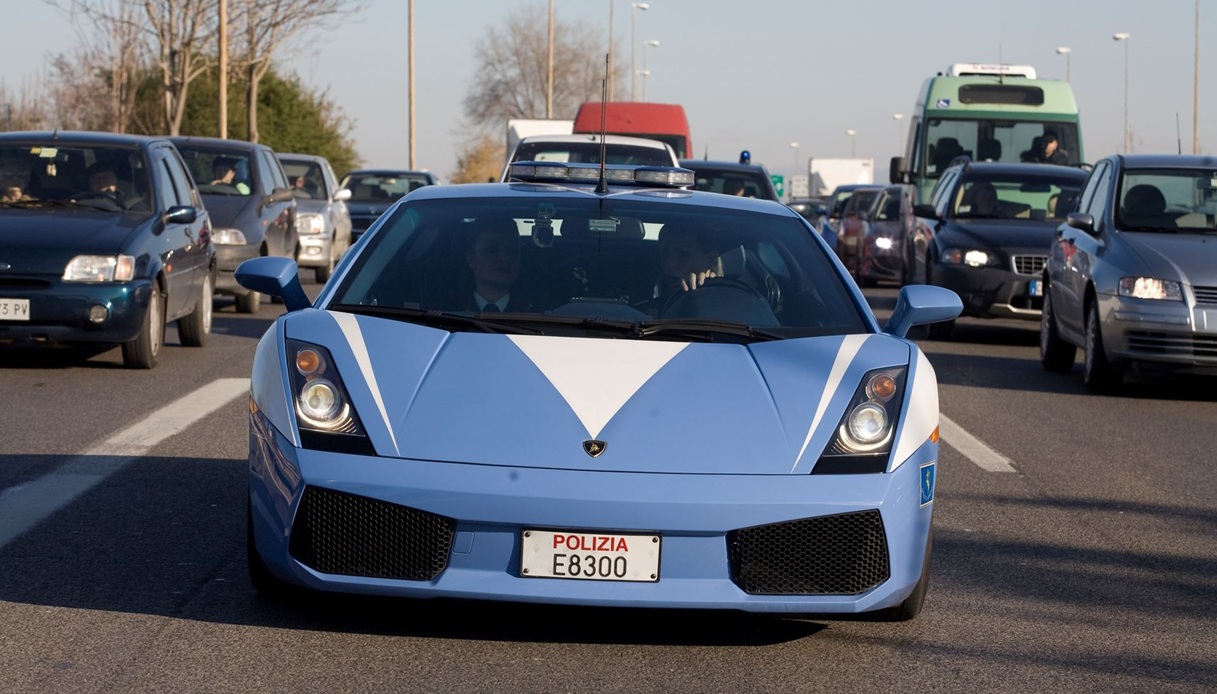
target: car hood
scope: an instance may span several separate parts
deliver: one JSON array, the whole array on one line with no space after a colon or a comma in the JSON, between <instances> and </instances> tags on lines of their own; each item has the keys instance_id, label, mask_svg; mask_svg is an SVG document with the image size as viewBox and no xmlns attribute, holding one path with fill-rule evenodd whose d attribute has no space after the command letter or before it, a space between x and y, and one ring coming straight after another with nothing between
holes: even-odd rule
<instances>
[{"instance_id":1,"label":"car hood","mask_svg":"<svg viewBox=\"0 0 1217 694\"><path fill-rule=\"evenodd\" d=\"M1146 263L1149 275L1164 279L1178 279L1194 286L1217 287L1217 236L1191 233L1167 233L1123 232L1121 236L1132 251Z\"/></svg>"},{"instance_id":2,"label":"car hood","mask_svg":"<svg viewBox=\"0 0 1217 694\"><path fill-rule=\"evenodd\" d=\"M113 255L123 250L128 240L149 219L147 214L122 214L84 209L41 208L0 211L0 263L10 266L5 274L62 274L68 261L76 255Z\"/></svg>"},{"instance_id":3,"label":"car hood","mask_svg":"<svg viewBox=\"0 0 1217 694\"><path fill-rule=\"evenodd\" d=\"M209 213L213 225L217 227L234 227L244 211L257 205L256 196L222 195L202 195L204 204Z\"/></svg>"},{"instance_id":4,"label":"car hood","mask_svg":"<svg viewBox=\"0 0 1217 694\"><path fill-rule=\"evenodd\" d=\"M938 425L937 389L932 367L913 343L883 335L827 336L742 345L446 332L418 325L372 317L310 309L287 316L280 324L286 337L327 347L378 456L419 460L584 470L738 474L808 473L832 438L866 371L880 367L909 366L905 389L906 416L893 446L893 465L910 457ZM254 378L254 398L281 430L294 439L288 388L266 385L282 372L279 348L262 342L255 373L272 376ZM602 440L606 449L596 458L585 452L584 442Z\"/></svg>"},{"instance_id":5,"label":"car hood","mask_svg":"<svg viewBox=\"0 0 1217 694\"><path fill-rule=\"evenodd\" d=\"M396 202L395 200L383 200L385 201L370 202L348 201L346 202L349 213L353 216L378 216L384 212Z\"/></svg>"},{"instance_id":6,"label":"car hood","mask_svg":"<svg viewBox=\"0 0 1217 694\"><path fill-rule=\"evenodd\" d=\"M1047 255L1052 242L1053 234L1056 227L1056 223L1000 220L985 220L950 220L939 235L940 243L944 246L958 246L980 248L1042 249L1042 254Z\"/></svg>"}]
</instances>

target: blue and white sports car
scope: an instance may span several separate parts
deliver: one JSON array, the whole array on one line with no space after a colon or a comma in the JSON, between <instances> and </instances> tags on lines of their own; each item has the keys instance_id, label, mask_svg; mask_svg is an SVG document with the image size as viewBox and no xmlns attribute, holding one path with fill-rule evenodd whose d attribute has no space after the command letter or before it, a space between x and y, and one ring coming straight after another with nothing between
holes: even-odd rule
<instances>
[{"instance_id":1,"label":"blue and white sports car","mask_svg":"<svg viewBox=\"0 0 1217 694\"><path fill-rule=\"evenodd\" d=\"M244 262L237 277L247 289L280 296L288 308L257 346L250 407L249 559L252 582L271 595L287 587L420 598L442 597L608 606L726 609L780 613L855 614L910 620L922 607L928 580L939 418L936 375L923 353L904 336L910 326L954 318L961 308L957 295L936 286L906 286L885 331L822 238L796 212L778 203L687 190L693 173L685 169L516 163L512 183L424 187L393 205L346 256L315 303L303 295L291 260L267 257Z\"/></svg>"}]
</instances>

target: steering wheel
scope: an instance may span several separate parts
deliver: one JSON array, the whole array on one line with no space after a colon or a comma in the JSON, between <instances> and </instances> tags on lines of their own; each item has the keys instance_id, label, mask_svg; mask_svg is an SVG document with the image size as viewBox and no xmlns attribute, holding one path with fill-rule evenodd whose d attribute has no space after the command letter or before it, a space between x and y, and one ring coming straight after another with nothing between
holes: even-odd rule
<instances>
[{"instance_id":1,"label":"steering wheel","mask_svg":"<svg viewBox=\"0 0 1217 694\"><path fill-rule=\"evenodd\" d=\"M124 202L117 194L105 192L86 191L72 196L70 199L76 202L89 202L93 201L100 202L106 202L120 210L126 209Z\"/></svg>"},{"instance_id":2,"label":"steering wheel","mask_svg":"<svg viewBox=\"0 0 1217 694\"><path fill-rule=\"evenodd\" d=\"M769 305L769 299L754 287L742 281L732 278L719 277L705 278L703 285L696 289L686 290L679 288L670 293L665 300L659 314L662 318L676 302L682 298L695 292L702 292L720 290L734 291L746 293L764 304Z\"/></svg>"}]
</instances>

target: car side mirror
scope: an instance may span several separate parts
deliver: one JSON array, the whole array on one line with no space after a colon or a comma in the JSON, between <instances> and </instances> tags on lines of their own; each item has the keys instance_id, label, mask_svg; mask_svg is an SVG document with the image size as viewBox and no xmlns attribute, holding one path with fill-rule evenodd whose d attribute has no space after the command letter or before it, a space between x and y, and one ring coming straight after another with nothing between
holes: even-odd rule
<instances>
[{"instance_id":1,"label":"car side mirror","mask_svg":"<svg viewBox=\"0 0 1217 694\"><path fill-rule=\"evenodd\" d=\"M908 285L900 289L894 310L888 322L883 329L884 333L903 338L913 326L952 320L960 315L963 307L960 297L952 290L932 285Z\"/></svg>"},{"instance_id":2,"label":"car side mirror","mask_svg":"<svg viewBox=\"0 0 1217 694\"><path fill-rule=\"evenodd\" d=\"M275 188L266 198L266 204L291 201L295 199L295 191L290 188Z\"/></svg>"},{"instance_id":3,"label":"car side mirror","mask_svg":"<svg viewBox=\"0 0 1217 694\"><path fill-rule=\"evenodd\" d=\"M889 182L895 184L907 183L905 168L905 158L901 156L891 157L889 168Z\"/></svg>"},{"instance_id":4,"label":"car side mirror","mask_svg":"<svg viewBox=\"0 0 1217 694\"><path fill-rule=\"evenodd\" d=\"M163 220L165 223L186 224L194 223L198 216L198 212L196 208L192 206L172 206L163 214Z\"/></svg>"},{"instance_id":5,"label":"car side mirror","mask_svg":"<svg viewBox=\"0 0 1217 694\"><path fill-rule=\"evenodd\" d=\"M345 202L351 198L352 192L348 189L344 188L337 191L333 196L333 201L338 202Z\"/></svg>"},{"instance_id":6,"label":"car side mirror","mask_svg":"<svg viewBox=\"0 0 1217 694\"><path fill-rule=\"evenodd\" d=\"M302 287L298 275L298 267L294 259L277 256L263 256L244 261L236 268L235 277L239 285L247 289L282 299L288 311L302 310L312 305Z\"/></svg>"},{"instance_id":7,"label":"car side mirror","mask_svg":"<svg viewBox=\"0 0 1217 694\"><path fill-rule=\"evenodd\" d=\"M934 219L938 219L937 211L935 207L926 203L914 205L913 212L915 216L920 217Z\"/></svg>"},{"instance_id":8,"label":"car side mirror","mask_svg":"<svg viewBox=\"0 0 1217 694\"><path fill-rule=\"evenodd\" d=\"M1094 217L1088 213L1070 213L1065 220L1068 226L1078 229L1090 235L1097 236Z\"/></svg>"}]
</instances>

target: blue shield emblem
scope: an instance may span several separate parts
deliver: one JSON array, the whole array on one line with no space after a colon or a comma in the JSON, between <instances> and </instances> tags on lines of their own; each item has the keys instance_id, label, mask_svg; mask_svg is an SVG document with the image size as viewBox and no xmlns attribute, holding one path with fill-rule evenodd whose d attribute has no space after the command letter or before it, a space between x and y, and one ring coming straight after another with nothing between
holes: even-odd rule
<instances>
[{"instance_id":1,"label":"blue shield emblem","mask_svg":"<svg viewBox=\"0 0 1217 694\"><path fill-rule=\"evenodd\" d=\"M938 99L936 103L936 108L943 109L947 109L951 107L951 100L943 98L944 99Z\"/></svg>"},{"instance_id":2,"label":"blue shield emblem","mask_svg":"<svg viewBox=\"0 0 1217 694\"><path fill-rule=\"evenodd\" d=\"M921 490L920 492L921 498L920 505L923 507L933 502L936 479L936 464L932 462L920 467Z\"/></svg>"}]
</instances>

